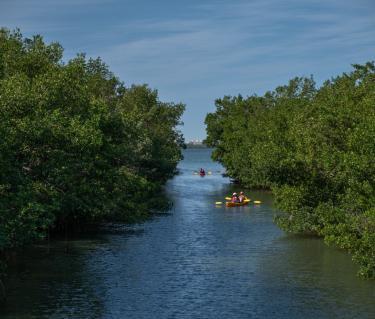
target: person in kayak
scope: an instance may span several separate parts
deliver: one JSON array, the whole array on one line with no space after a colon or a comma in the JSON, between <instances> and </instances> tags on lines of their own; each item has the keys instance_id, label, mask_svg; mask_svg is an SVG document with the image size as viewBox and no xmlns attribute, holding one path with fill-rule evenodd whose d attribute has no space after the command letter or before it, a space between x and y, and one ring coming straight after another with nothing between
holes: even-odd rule
<instances>
[{"instance_id":1,"label":"person in kayak","mask_svg":"<svg viewBox=\"0 0 375 319\"><path fill-rule=\"evenodd\" d=\"M239 202L239 198L236 192L234 192L232 196L231 202L234 203L235 203Z\"/></svg>"},{"instance_id":2,"label":"person in kayak","mask_svg":"<svg viewBox=\"0 0 375 319\"><path fill-rule=\"evenodd\" d=\"M200 168L200 170L199 174L201 175L205 175L205 170L202 168Z\"/></svg>"},{"instance_id":3,"label":"person in kayak","mask_svg":"<svg viewBox=\"0 0 375 319\"><path fill-rule=\"evenodd\" d=\"M243 191L241 191L239 197L238 198L240 203L244 202L244 201L246 198L246 196L245 196Z\"/></svg>"}]
</instances>

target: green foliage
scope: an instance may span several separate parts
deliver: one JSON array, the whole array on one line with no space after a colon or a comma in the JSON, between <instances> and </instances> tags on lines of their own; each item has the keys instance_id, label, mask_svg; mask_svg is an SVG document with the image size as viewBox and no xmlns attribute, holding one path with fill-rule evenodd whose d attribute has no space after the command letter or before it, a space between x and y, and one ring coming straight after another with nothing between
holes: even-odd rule
<instances>
[{"instance_id":1,"label":"green foliage","mask_svg":"<svg viewBox=\"0 0 375 319\"><path fill-rule=\"evenodd\" d=\"M175 173L176 166L181 157L182 136L176 128L180 123L180 119L185 105L160 102L157 91L152 90L145 85L126 87L112 74L100 59L87 59L82 54L64 64L61 60L63 51L59 43L45 44L40 36L25 40L19 32L12 32L2 29L0 35L0 155L0 251L28 243L46 235L47 230L63 225L107 220L136 221L146 217L152 208L161 204L155 198L159 193L164 182Z\"/></svg>"},{"instance_id":2,"label":"green foliage","mask_svg":"<svg viewBox=\"0 0 375 319\"><path fill-rule=\"evenodd\" d=\"M263 96L237 97L225 97L216 101L217 112L206 115L207 135L206 144L215 147L213 158L224 165L230 175L249 187L269 188L273 190L278 206L284 213L275 220L286 231L296 233L310 233L325 237L325 242L334 244L351 252L355 261L360 265L360 276L375 277L374 222L375 192L375 64L370 62L363 65L354 65L353 71L325 82L318 90L312 78L295 78L286 85L267 93Z\"/></svg>"}]
</instances>

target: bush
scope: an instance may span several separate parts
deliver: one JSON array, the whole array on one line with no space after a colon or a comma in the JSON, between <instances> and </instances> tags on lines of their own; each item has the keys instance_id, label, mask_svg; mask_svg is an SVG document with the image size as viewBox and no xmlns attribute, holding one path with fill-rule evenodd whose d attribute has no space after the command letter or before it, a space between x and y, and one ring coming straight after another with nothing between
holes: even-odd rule
<instances>
[{"instance_id":1,"label":"bush","mask_svg":"<svg viewBox=\"0 0 375 319\"><path fill-rule=\"evenodd\" d=\"M87 59L81 54L66 63L62 62L63 49L58 43L46 44L39 35L31 39L23 38L20 33L1 29L0 34L0 132L2 137L0 145L0 247L2 251L28 243L45 236L48 229L58 228L62 225L110 220L135 221L145 217L154 206L153 197L157 195L165 181L175 173L176 166L181 157L182 136L177 128L185 106L181 104L159 102L157 91L149 89L146 85L125 87L100 59Z\"/></svg>"},{"instance_id":2,"label":"bush","mask_svg":"<svg viewBox=\"0 0 375 319\"><path fill-rule=\"evenodd\" d=\"M213 158L224 165L231 176L241 181L244 186L251 187L269 188L273 190L279 207L284 213L277 217L276 222L286 231L297 233L311 233L323 236L328 243L333 243L348 250L360 266L359 274L366 277L374 277L374 244L375 170L375 66L373 62L369 62L364 65L355 65L352 72L327 81L318 90L312 78L295 78L286 85L279 87L263 96L237 97L225 97L216 101L217 112L206 115L207 135L206 143L216 148Z\"/></svg>"}]
</instances>

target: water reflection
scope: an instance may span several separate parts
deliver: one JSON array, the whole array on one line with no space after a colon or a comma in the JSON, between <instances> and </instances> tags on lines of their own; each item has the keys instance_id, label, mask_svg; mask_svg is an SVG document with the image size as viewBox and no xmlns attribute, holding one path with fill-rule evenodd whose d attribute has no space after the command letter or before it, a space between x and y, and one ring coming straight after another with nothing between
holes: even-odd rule
<instances>
[{"instance_id":1,"label":"water reflection","mask_svg":"<svg viewBox=\"0 0 375 319\"><path fill-rule=\"evenodd\" d=\"M17 259L17 268L10 273L8 280L7 301L1 308L1 317L8 318L52 318L83 317L87 315L92 318L102 318L103 301L96 296L95 288L88 279L84 269L91 250L97 250L101 245L92 241L79 241L78 243L70 242L70 251L65 253L65 244L61 242L54 243L52 248L48 254L46 248L38 247L26 251L23 256Z\"/></svg>"}]
</instances>

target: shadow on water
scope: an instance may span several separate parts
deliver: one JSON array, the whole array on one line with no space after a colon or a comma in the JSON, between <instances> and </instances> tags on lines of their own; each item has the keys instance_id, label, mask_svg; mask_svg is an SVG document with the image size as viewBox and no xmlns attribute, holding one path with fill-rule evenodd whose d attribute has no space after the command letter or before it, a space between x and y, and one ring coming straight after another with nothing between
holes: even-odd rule
<instances>
[{"instance_id":1,"label":"shadow on water","mask_svg":"<svg viewBox=\"0 0 375 319\"><path fill-rule=\"evenodd\" d=\"M17 257L16 264L10 263L11 271L7 279L7 298L6 303L2 305L0 317L9 318L34 318L67 317L83 317L84 313L91 317L100 317L103 306L99 297L98 299L92 285L87 285L87 280L85 272L83 271L85 260L92 250L96 249L97 243L93 241L86 241L82 240L79 244L76 242L69 242L70 248L68 254L65 250L65 242L54 242L52 248L48 252L47 247L37 246L27 250L22 255ZM68 307L71 302L82 304L82 310L77 307Z\"/></svg>"},{"instance_id":2,"label":"shadow on water","mask_svg":"<svg viewBox=\"0 0 375 319\"><path fill-rule=\"evenodd\" d=\"M9 273L6 279L6 301L0 305L0 318L102 318L104 306L102 296L103 289L101 285L102 281L100 273L92 273L88 264L93 253L114 253L116 247L108 240L118 237L125 238L141 236L145 229L112 224L100 229L100 235L90 232L71 238L67 241L63 240L53 240L49 244L39 243L30 248L18 251L16 257L9 261Z\"/></svg>"},{"instance_id":3,"label":"shadow on water","mask_svg":"<svg viewBox=\"0 0 375 319\"><path fill-rule=\"evenodd\" d=\"M285 235L272 221L277 212L273 207L272 196L266 192L247 191L252 199L262 200L263 204L232 208L214 204L234 191L239 191L238 186L229 184L229 179L222 177L223 168L210 160L211 149L185 150L185 160L179 164L180 174L167 183L166 191L174 203L169 213L156 216L142 224L129 226L116 224L108 225L99 235L81 236L69 241L69 251L65 250L66 241L53 241L49 246L39 245L25 251L14 265L8 279L8 300L0 309L0 318L223 318L375 318L374 293L374 282L361 280L355 276L356 268L346 253L327 246L320 239ZM201 167L213 173L202 178L193 173Z\"/></svg>"},{"instance_id":4,"label":"shadow on water","mask_svg":"<svg viewBox=\"0 0 375 319\"><path fill-rule=\"evenodd\" d=\"M356 266L350 259L346 252L332 247L327 247L321 239L308 236L290 236L284 235L274 239L272 244L274 252L263 256L260 268L258 280L263 283L259 294L277 296L267 310L267 314L274 313L283 318L306 318L310 317L319 318L371 318L375 313L373 299L375 297L374 282L359 279L355 275L358 270Z\"/></svg>"}]
</instances>

